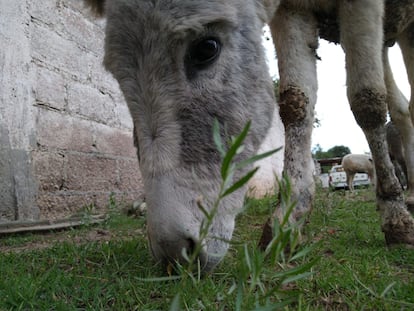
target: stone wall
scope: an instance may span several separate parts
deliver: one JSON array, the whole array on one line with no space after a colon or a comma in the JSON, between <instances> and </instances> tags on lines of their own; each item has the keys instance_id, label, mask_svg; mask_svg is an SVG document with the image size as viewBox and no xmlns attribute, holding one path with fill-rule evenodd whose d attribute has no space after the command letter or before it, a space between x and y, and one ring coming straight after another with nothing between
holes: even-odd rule
<instances>
[{"instance_id":1,"label":"stone wall","mask_svg":"<svg viewBox=\"0 0 414 311\"><path fill-rule=\"evenodd\" d=\"M80 0L44 0L40 1L20 0L12 1L0 0L0 100L0 203L0 221L31 219L56 218L68 216L93 203L97 209L106 208L112 192L119 202L130 202L143 196L142 185L131 134L132 123L127 107L118 88L117 82L102 68L104 20L96 20L90 16Z\"/></svg>"}]
</instances>

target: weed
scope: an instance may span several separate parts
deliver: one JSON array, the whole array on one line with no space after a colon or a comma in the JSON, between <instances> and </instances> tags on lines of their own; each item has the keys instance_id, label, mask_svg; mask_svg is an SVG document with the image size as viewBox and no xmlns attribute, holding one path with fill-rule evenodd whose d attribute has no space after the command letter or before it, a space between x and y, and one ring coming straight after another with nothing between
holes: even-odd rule
<instances>
[{"instance_id":1,"label":"weed","mask_svg":"<svg viewBox=\"0 0 414 311\"><path fill-rule=\"evenodd\" d=\"M304 263L298 263L310 252L311 248L299 249L299 228L297 224L290 224L288 220L295 206L295 202L290 202L291 193L290 184L286 177L278 184L281 192L281 205L284 217L280 224L276 218L274 228L274 237L265 252L260 251L256 244L243 243L240 245L236 245L238 257L236 262L237 268L234 273L229 275L230 288L223 292L218 293L222 299L221 306L226 306L225 300L230 301L234 299L233 310L244 310L249 302L256 309L275 309L287 305L296 299L293 295L286 295L283 287L300 279L308 277L310 268L314 265L315 261ZM209 238L210 228L217 213L222 199L245 186L258 169L257 167L247 171L242 177L235 181L234 177L239 170L244 170L255 162L278 151L277 149L235 163L235 158L243 149L243 142L246 137L250 127L249 122L240 134L229 141L227 151L221 139L219 126L217 120L214 125L213 135L216 146L222 158L220 191L211 208L206 208L200 201L198 205L205 218L201 225L199 233L199 239L192 253L182 255L188 261L186 266L178 264L180 280L183 288L187 288L189 279L192 286L198 287L201 281L201 269L198 257L207 238ZM180 305L180 298L184 294L180 292L175 296L170 309L175 311ZM278 271L273 271L269 279L268 270L269 263L272 267L278 267ZM289 253L284 253L287 246L291 247Z\"/></svg>"}]
</instances>

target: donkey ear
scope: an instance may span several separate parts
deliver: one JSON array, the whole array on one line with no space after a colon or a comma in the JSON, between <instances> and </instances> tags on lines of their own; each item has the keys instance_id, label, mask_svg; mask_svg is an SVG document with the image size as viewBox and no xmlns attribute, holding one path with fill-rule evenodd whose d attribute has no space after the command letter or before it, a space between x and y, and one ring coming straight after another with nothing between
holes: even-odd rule
<instances>
[{"instance_id":1,"label":"donkey ear","mask_svg":"<svg viewBox=\"0 0 414 311\"><path fill-rule=\"evenodd\" d=\"M259 17L261 18L264 23L270 23L281 1L279 0L256 0L258 11Z\"/></svg>"},{"instance_id":2,"label":"donkey ear","mask_svg":"<svg viewBox=\"0 0 414 311\"><path fill-rule=\"evenodd\" d=\"M104 8L105 4L105 0L84 0L86 6L90 8L94 14L95 14L98 16L103 16L105 12Z\"/></svg>"}]
</instances>

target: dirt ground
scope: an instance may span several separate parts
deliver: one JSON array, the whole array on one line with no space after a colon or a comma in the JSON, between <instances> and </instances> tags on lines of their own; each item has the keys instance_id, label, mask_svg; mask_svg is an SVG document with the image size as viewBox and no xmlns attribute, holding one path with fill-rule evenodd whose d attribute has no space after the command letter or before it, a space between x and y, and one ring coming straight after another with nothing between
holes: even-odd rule
<instances>
[{"instance_id":1,"label":"dirt ground","mask_svg":"<svg viewBox=\"0 0 414 311\"><path fill-rule=\"evenodd\" d=\"M127 232L122 232L122 236L119 232L100 228L94 228L92 227L86 231L63 230L50 232L46 232L31 234L27 241L20 241L14 245L6 245L9 243L3 243L2 240L8 237L0 237L0 253L9 253L11 252L16 253L34 250L39 250L48 248L60 243L67 242L73 243L79 245L94 242L100 242L104 243L113 240L126 240L131 239L144 233L142 228L131 230Z\"/></svg>"},{"instance_id":2,"label":"dirt ground","mask_svg":"<svg viewBox=\"0 0 414 311\"><path fill-rule=\"evenodd\" d=\"M144 226L119 229L110 228L112 229L103 228L99 221L84 228L76 229L80 227L70 227L58 230L40 231L33 233L22 233L13 235L12 241L8 234L0 234L0 253L16 253L34 250L39 250L49 248L61 243L67 242L79 245L94 242L98 242L103 243L115 240L129 240L146 234L146 230ZM121 210L121 214L137 219L146 216L146 204L142 202L138 202Z\"/></svg>"}]
</instances>

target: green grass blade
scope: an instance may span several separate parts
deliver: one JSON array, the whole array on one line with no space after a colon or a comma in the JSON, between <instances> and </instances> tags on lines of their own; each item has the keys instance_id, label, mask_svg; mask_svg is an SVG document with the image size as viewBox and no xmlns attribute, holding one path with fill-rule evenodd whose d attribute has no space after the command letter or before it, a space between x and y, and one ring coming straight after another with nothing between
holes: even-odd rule
<instances>
[{"instance_id":1,"label":"green grass blade","mask_svg":"<svg viewBox=\"0 0 414 311\"><path fill-rule=\"evenodd\" d=\"M390 283L383 291L380 296L382 298L384 298L387 294L396 284L396 282L394 281Z\"/></svg>"},{"instance_id":2,"label":"green grass blade","mask_svg":"<svg viewBox=\"0 0 414 311\"><path fill-rule=\"evenodd\" d=\"M260 168L256 167L241 178L231 186L222 194L222 197L224 197L239 189L245 185L253 176L257 171Z\"/></svg>"},{"instance_id":3,"label":"green grass blade","mask_svg":"<svg viewBox=\"0 0 414 311\"><path fill-rule=\"evenodd\" d=\"M290 258L291 263L292 262L304 257L314 250L314 247L310 246L312 247L306 247L301 250L293 255L292 258Z\"/></svg>"},{"instance_id":4,"label":"green grass blade","mask_svg":"<svg viewBox=\"0 0 414 311\"><path fill-rule=\"evenodd\" d=\"M307 278L313 274L313 272L311 272L307 271L309 272L299 273L301 274L296 274L283 280L282 283L282 284L286 284L295 282L299 280Z\"/></svg>"},{"instance_id":5,"label":"green grass blade","mask_svg":"<svg viewBox=\"0 0 414 311\"><path fill-rule=\"evenodd\" d=\"M312 267L318 262L319 258L316 258L307 263L302 264L296 267L276 273L275 272L274 278L283 280L282 284L288 283L285 281L297 275L300 275L306 273L311 270Z\"/></svg>"},{"instance_id":6,"label":"green grass blade","mask_svg":"<svg viewBox=\"0 0 414 311\"><path fill-rule=\"evenodd\" d=\"M246 125L242 131L235 139L223 159L221 169L221 175L223 179L226 179L227 173L229 169L230 165L234 158L247 135L248 132L250 128L251 122L249 121Z\"/></svg>"},{"instance_id":7,"label":"green grass blade","mask_svg":"<svg viewBox=\"0 0 414 311\"><path fill-rule=\"evenodd\" d=\"M274 149L264 153L253 156L245 160L241 161L236 165L236 169L239 169L251 164L252 164L260 160L270 156L279 151L283 148L281 147Z\"/></svg>"},{"instance_id":8,"label":"green grass blade","mask_svg":"<svg viewBox=\"0 0 414 311\"><path fill-rule=\"evenodd\" d=\"M145 278L140 278L138 277L135 279L143 282L167 282L172 281L179 280L183 277L179 276L165 276L167 277L163 277Z\"/></svg>"},{"instance_id":9,"label":"green grass blade","mask_svg":"<svg viewBox=\"0 0 414 311\"><path fill-rule=\"evenodd\" d=\"M213 125L213 139L219 153L220 153L221 157L224 157L226 153L221 139L220 130L220 125L218 120L216 119L215 118Z\"/></svg>"},{"instance_id":10,"label":"green grass blade","mask_svg":"<svg viewBox=\"0 0 414 311\"><path fill-rule=\"evenodd\" d=\"M180 294L178 294L180 293L176 294L171 304L169 311L179 311L181 310L180 305Z\"/></svg>"}]
</instances>

